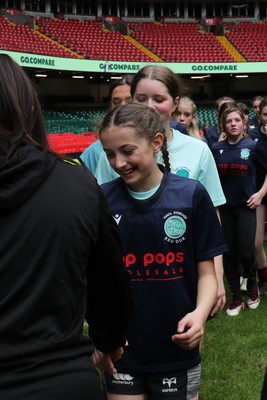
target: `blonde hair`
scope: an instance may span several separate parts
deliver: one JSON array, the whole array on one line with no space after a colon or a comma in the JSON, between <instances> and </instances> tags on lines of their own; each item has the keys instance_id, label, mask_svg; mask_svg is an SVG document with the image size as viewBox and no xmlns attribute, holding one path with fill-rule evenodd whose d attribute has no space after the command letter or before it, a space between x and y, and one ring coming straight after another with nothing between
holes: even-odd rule
<instances>
[{"instance_id":1,"label":"blonde hair","mask_svg":"<svg viewBox=\"0 0 267 400\"><path fill-rule=\"evenodd\" d=\"M195 103L188 97L181 97L179 103L177 110L176 110L174 111L174 115L177 115L177 111L178 111L179 105L184 105L190 107L192 116L194 116L193 120L192 120L187 128L187 130L190 136L200 140L202 140L201 136L199 132L198 122L197 115L197 107Z\"/></svg>"}]
</instances>

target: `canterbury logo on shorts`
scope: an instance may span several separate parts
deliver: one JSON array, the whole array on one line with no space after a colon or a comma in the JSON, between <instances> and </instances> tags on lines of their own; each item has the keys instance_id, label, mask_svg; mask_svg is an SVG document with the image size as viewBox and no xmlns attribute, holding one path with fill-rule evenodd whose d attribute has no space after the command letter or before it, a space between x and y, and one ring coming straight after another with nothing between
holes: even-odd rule
<instances>
[{"instance_id":1,"label":"canterbury logo on shorts","mask_svg":"<svg viewBox=\"0 0 267 400\"><path fill-rule=\"evenodd\" d=\"M130 375L129 374L115 373L113 376L112 383L119 384L129 385L133 385L133 380L134 378Z\"/></svg>"}]
</instances>

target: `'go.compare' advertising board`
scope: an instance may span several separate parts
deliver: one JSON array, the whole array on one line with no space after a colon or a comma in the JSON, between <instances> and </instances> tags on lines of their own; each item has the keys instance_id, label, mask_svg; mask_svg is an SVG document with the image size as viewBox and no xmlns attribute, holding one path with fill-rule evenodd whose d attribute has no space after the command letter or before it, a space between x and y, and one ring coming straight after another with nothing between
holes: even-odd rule
<instances>
[{"instance_id":1,"label":"'go.compare' advertising board","mask_svg":"<svg viewBox=\"0 0 267 400\"><path fill-rule=\"evenodd\" d=\"M107 72L116 74L117 73L135 73L144 66L149 64L158 65L163 65L171 69L176 73L181 74L227 74L232 73L236 74L249 73L266 73L267 69L267 62L247 62L225 63L162 63L127 62L100 60L78 59L54 57L41 55L17 52L13 52L0 50L0 53L4 53L10 55L20 66L25 67L67 71L92 72Z\"/></svg>"}]
</instances>

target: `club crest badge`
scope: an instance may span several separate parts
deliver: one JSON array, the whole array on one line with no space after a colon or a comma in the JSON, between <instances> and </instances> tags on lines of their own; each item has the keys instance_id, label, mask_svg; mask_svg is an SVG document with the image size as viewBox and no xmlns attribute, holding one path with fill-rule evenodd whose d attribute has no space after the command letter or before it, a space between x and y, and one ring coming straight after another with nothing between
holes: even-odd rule
<instances>
[{"instance_id":1,"label":"club crest badge","mask_svg":"<svg viewBox=\"0 0 267 400\"><path fill-rule=\"evenodd\" d=\"M164 226L164 230L166 235L171 239L177 239L181 238L184 234L186 230L186 223L184 219L181 216L177 215L173 215L169 217L165 220Z\"/></svg>"},{"instance_id":2,"label":"club crest badge","mask_svg":"<svg viewBox=\"0 0 267 400\"><path fill-rule=\"evenodd\" d=\"M250 149L246 148L242 148L244 149L241 149L240 154L240 158L245 160L249 159L250 153Z\"/></svg>"}]
</instances>

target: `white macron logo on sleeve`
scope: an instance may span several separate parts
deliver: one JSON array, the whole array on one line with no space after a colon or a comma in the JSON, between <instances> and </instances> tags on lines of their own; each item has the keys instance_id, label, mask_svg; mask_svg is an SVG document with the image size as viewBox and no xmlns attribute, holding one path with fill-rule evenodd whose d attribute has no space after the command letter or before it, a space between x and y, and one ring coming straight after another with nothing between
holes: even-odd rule
<instances>
[{"instance_id":1,"label":"white macron logo on sleeve","mask_svg":"<svg viewBox=\"0 0 267 400\"><path fill-rule=\"evenodd\" d=\"M122 215L119 215L117 214L112 217L115 219L115 220L117 224L118 226L122 217Z\"/></svg>"}]
</instances>

